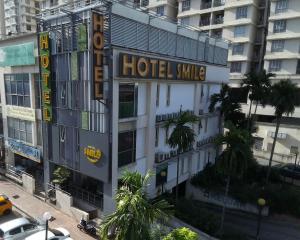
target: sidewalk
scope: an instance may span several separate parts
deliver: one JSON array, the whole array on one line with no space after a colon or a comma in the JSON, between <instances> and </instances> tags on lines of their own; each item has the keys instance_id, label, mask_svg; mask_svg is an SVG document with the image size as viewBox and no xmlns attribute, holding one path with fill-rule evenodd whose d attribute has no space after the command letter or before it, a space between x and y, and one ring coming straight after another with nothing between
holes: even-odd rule
<instances>
[{"instance_id":1,"label":"sidewalk","mask_svg":"<svg viewBox=\"0 0 300 240\"><path fill-rule=\"evenodd\" d=\"M95 239L77 229L77 222L71 217L59 211L53 207L46 203L29 194L24 191L18 186L8 181L0 175L0 194L4 194L8 196L16 208L20 209L23 212L27 215L33 218L37 219L38 217L40 220L44 212L49 212L56 219L48 224L51 228L62 227L66 228L70 233L72 239L77 240L90 240ZM12 196L17 196L15 198Z\"/></svg>"}]
</instances>

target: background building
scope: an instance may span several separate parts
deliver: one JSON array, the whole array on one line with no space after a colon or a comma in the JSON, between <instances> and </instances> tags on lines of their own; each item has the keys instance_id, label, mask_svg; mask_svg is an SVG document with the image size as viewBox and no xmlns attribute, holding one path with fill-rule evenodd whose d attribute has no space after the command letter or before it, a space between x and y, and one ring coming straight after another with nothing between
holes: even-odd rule
<instances>
[{"instance_id":1,"label":"background building","mask_svg":"<svg viewBox=\"0 0 300 240\"><path fill-rule=\"evenodd\" d=\"M42 12L39 37L48 36L51 48L50 59L51 63L50 74L53 85L48 85L44 93L52 95L51 101L47 98L43 100L44 117L43 138L45 147L44 159L46 179L49 183L53 179L52 172L59 166L64 166L71 171L70 184L66 188L73 196L75 206L90 212L95 211L99 214L110 212L114 208L113 197L119 183L119 178L124 170L137 171L144 175L148 169L156 173L148 192L153 198L161 193L163 187L170 191L175 186L177 149L170 149L165 142L172 130L163 128L163 122L169 118L176 118L180 110L193 112L201 118L201 123L192 126L198 135L193 149L182 155L179 166L180 182L183 190L186 181L190 176L203 169L206 164L215 160L216 150L212 143L214 136L219 133L219 112L208 113L208 107L211 94L219 92L222 83L228 82L227 54L229 45L221 40L211 39L196 32L171 23L117 3L106 4L81 8L68 5L55 10L58 14L53 15L53 9ZM92 43L85 40L92 35L90 22L91 12L89 8L95 8L104 14L104 35L106 40L103 52L103 99L95 98L95 84L92 75L96 60L91 57L93 53ZM205 72L206 77L192 81L193 71L199 72L200 67ZM192 72L181 78L176 72L182 66ZM138 67L141 61L151 62L151 66ZM40 42L40 46L45 47L44 43ZM41 54L46 49L40 49ZM168 68L168 78L165 72ZM73 14L64 14L71 11ZM163 170L166 174L160 175Z\"/></svg>"},{"instance_id":2,"label":"background building","mask_svg":"<svg viewBox=\"0 0 300 240\"><path fill-rule=\"evenodd\" d=\"M39 69L37 51L37 39L36 34L26 34L16 37L10 37L4 40L0 41L0 90L2 110L3 125L3 129L6 152L5 157L5 163L8 169L15 171L23 170L33 175L37 182L43 182L42 147L41 124L39 73ZM0 135L1 131L2 121L0 121Z\"/></svg>"},{"instance_id":3,"label":"background building","mask_svg":"<svg viewBox=\"0 0 300 240\"><path fill-rule=\"evenodd\" d=\"M32 32L36 32L36 20L35 16L39 11L39 2L34 0L1 0L0 3L0 34L10 35L15 34ZM5 28L5 31L3 31L3 28ZM1 34L1 29L2 29L2 33Z\"/></svg>"}]
</instances>

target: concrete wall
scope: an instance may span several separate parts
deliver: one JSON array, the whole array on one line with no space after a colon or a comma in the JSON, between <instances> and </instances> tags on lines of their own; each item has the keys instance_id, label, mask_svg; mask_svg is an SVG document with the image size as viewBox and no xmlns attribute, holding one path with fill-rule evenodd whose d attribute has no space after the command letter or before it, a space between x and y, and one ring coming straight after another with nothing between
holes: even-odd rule
<instances>
[{"instance_id":1,"label":"concrete wall","mask_svg":"<svg viewBox=\"0 0 300 240\"><path fill-rule=\"evenodd\" d=\"M26 174L22 174L22 177L23 187L25 191L33 195L35 191L35 179L33 177Z\"/></svg>"},{"instance_id":2,"label":"concrete wall","mask_svg":"<svg viewBox=\"0 0 300 240\"><path fill-rule=\"evenodd\" d=\"M56 190L56 205L60 210L69 215L72 215L71 208L73 205L73 200L72 196L57 189Z\"/></svg>"},{"instance_id":3,"label":"concrete wall","mask_svg":"<svg viewBox=\"0 0 300 240\"><path fill-rule=\"evenodd\" d=\"M209 192L208 193L204 190L194 187L189 183L185 186L187 186L186 191L186 195L187 197L196 199L204 202L211 203L216 205L223 206L225 200L226 206L226 208L243 211L246 212L258 214L258 209L256 205L254 205L246 203L242 203L230 197L228 197L225 199L224 195L219 193ZM264 216L268 216L269 212L269 211L268 207L264 207L262 214Z\"/></svg>"}]
</instances>

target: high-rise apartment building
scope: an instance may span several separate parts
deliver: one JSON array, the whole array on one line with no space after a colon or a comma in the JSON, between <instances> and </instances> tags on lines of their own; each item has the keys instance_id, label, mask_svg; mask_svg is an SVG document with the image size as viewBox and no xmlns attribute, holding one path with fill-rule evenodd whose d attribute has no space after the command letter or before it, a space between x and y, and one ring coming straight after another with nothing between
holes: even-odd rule
<instances>
[{"instance_id":1,"label":"high-rise apartment building","mask_svg":"<svg viewBox=\"0 0 300 240\"><path fill-rule=\"evenodd\" d=\"M8 35L23 33L32 32L36 32L36 20L35 16L39 9L39 2L32 0L2 0L3 8L3 12L1 15L1 2L0 5L0 28L6 27L3 34ZM2 21L2 26L1 24Z\"/></svg>"},{"instance_id":2,"label":"high-rise apartment building","mask_svg":"<svg viewBox=\"0 0 300 240\"><path fill-rule=\"evenodd\" d=\"M5 30L4 15L4 2L2 1L0 1L0 40L5 34Z\"/></svg>"}]
</instances>

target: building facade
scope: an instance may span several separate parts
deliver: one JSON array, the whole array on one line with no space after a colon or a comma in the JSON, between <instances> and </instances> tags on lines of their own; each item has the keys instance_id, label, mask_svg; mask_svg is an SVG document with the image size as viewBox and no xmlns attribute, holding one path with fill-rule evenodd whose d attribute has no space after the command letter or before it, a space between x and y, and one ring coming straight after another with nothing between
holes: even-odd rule
<instances>
[{"instance_id":1,"label":"building facade","mask_svg":"<svg viewBox=\"0 0 300 240\"><path fill-rule=\"evenodd\" d=\"M71 171L70 184L64 189L72 194L75 206L85 210L94 209L98 214L111 212L114 208L113 197L123 170L137 171L144 175L149 169L155 173L148 191L152 198L164 191L171 191L175 187L177 166L179 169L181 188L189 177L201 170L207 163L215 161L216 149L213 145L213 139L220 131L219 112L208 113L210 95L219 92L222 84L228 82L227 54L229 46L226 42L209 38L189 29L181 28L171 23L117 3L111 4L107 2L101 5L79 8L72 5L64 6L64 10L56 10L61 14L53 15L50 10L43 12L39 35L43 105L43 132L44 154L45 173L48 183L53 179L53 170L62 165ZM166 140L171 134L172 128L166 130L162 124L168 119L178 117L180 111L189 111L200 117L202 121L192 126L197 135L193 149L180 155L180 165L176 164L178 152L167 145ZM73 11L68 16L64 11Z\"/></svg>"},{"instance_id":2,"label":"building facade","mask_svg":"<svg viewBox=\"0 0 300 240\"><path fill-rule=\"evenodd\" d=\"M37 181L43 182L42 147L40 99L38 52L37 39L36 34L25 34L17 37L10 37L0 42L0 89L2 113L2 118L0 124L0 130L3 125L2 133L4 138L2 143L5 143L5 155L2 159L3 161L5 157L5 162L7 169L12 169L15 171L23 170L33 175Z\"/></svg>"},{"instance_id":3,"label":"building facade","mask_svg":"<svg viewBox=\"0 0 300 240\"><path fill-rule=\"evenodd\" d=\"M0 29L2 29L2 33L0 34L7 35L19 34L21 33L36 32L36 20L35 16L39 11L39 5L38 1L32 0L2 0L0 4Z\"/></svg>"}]
</instances>

